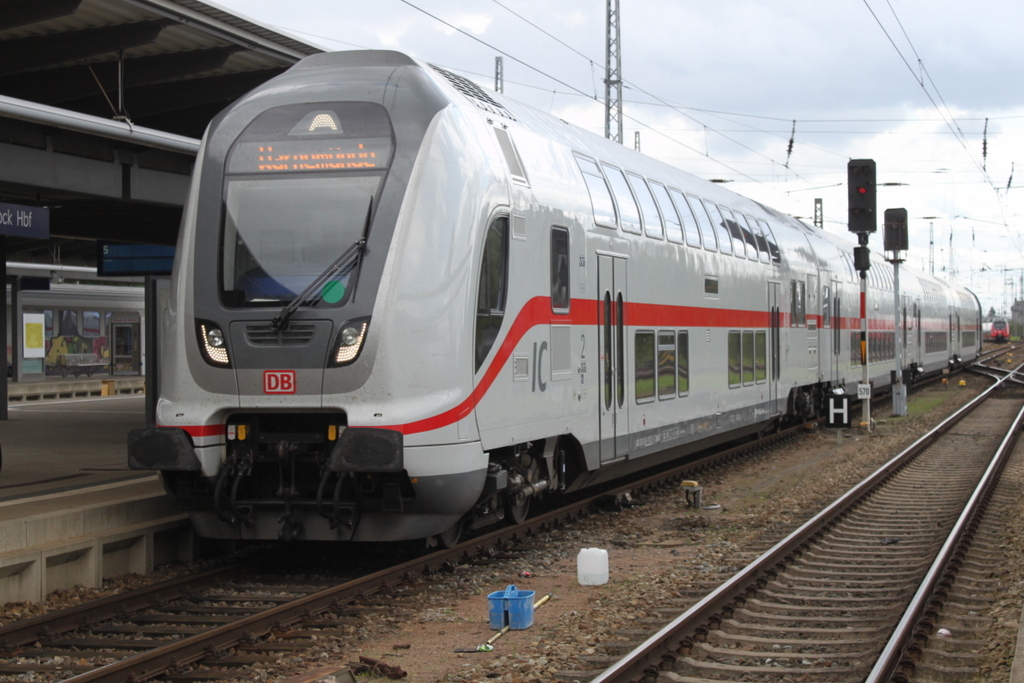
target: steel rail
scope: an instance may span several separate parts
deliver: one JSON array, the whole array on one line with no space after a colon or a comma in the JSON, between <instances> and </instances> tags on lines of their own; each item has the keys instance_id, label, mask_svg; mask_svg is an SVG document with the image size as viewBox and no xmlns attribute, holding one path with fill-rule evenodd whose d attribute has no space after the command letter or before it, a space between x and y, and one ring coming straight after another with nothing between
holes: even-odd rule
<instances>
[{"instance_id":1,"label":"steel rail","mask_svg":"<svg viewBox=\"0 0 1024 683\"><path fill-rule=\"evenodd\" d=\"M809 541L865 495L891 476L914 457L931 445L989 397L1007 378L1002 378L880 467L874 472L720 586L599 675L592 679L590 683L608 683L640 680L646 674L657 675L664 663L673 661L678 650L691 644L694 634L719 622L759 579L769 575L803 545Z\"/></svg>"},{"instance_id":2,"label":"steel rail","mask_svg":"<svg viewBox=\"0 0 1024 683\"><path fill-rule=\"evenodd\" d=\"M908 656L907 649L912 643L941 582L949 578L947 574L954 555L962 546L966 532L972 523L984 513L1003 468L1017 440L1021 426L1024 421L1024 408L1022 408L1004 438L964 509L943 545L867 678L864 683L882 683L890 680L900 666L914 667L913 659Z\"/></svg>"},{"instance_id":3,"label":"steel rail","mask_svg":"<svg viewBox=\"0 0 1024 683\"><path fill-rule=\"evenodd\" d=\"M0 649L7 650L79 628L85 619L98 620L112 618L124 612L142 608L158 602L177 599L204 586L236 573L248 571L244 562L238 562L198 573L165 581L146 587L136 589L23 620L0 626Z\"/></svg>"}]
</instances>

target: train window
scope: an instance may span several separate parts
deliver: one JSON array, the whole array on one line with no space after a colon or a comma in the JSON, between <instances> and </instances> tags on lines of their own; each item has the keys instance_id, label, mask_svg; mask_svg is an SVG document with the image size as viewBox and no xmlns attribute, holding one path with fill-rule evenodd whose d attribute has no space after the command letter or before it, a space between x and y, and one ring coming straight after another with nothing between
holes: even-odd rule
<instances>
[{"instance_id":1,"label":"train window","mask_svg":"<svg viewBox=\"0 0 1024 683\"><path fill-rule=\"evenodd\" d=\"M742 357L741 334L739 331L730 331L728 334L728 368L727 370L729 387L736 387L741 386L742 378Z\"/></svg>"},{"instance_id":2,"label":"train window","mask_svg":"<svg viewBox=\"0 0 1024 683\"><path fill-rule=\"evenodd\" d=\"M664 236L664 227L658 206L644 178L631 173L627 173L627 178L640 207L646 236L662 240Z\"/></svg>"},{"instance_id":3,"label":"train window","mask_svg":"<svg viewBox=\"0 0 1024 683\"><path fill-rule=\"evenodd\" d=\"M723 219L724 224L732 237L734 253L738 258L744 258L745 254L745 248L742 235L739 224L737 223L731 210L721 205L720 209Z\"/></svg>"},{"instance_id":4,"label":"train window","mask_svg":"<svg viewBox=\"0 0 1024 683\"><path fill-rule=\"evenodd\" d=\"M754 360L755 382L760 383L765 382L767 375L766 331L756 331L754 342Z\"/></svg>"},{"instance_id":5,"label":"train window","mask_svg":"<svg viewBox=\"0 0 1024 683\"><path fill-rule=\"evenodd\" d=\"M383 177L381 173L352 172L333 174L302 174L263 176L226 176L221 250L222 302L231 307L279 306L292 300L364 235L370 207L375 207ZM313 300L320 306L343 306L348 302L349 282L358 270L348 267L331 277L332 286L323 288ZM295 220L300 212L303 220Z\"/></svg>"},{"instance_id":6,"label":"train window","mask_svg":"<svg viewBox=\"0 0 1024 683\"><path fill-rule=\"evenodd\" d=\"M742 379L745 386L754 382L754 331L742 331Z\"/></svg>"},{"instance_id":7,"label":"train window","mask_svg":"<svg viewBox=\"0 0 1024 683\"><path fill-rule=\"evenodd\" d=\"M658 336L658 364L657 368L658 382L658 397L662 400L674 398L676 394L676 379L677 375L675 334L670 331L659 331Z\"/></svg>"},{"instance_id":8,"label":"train window","mask_svg":"<svg viewBox=\"0 0 1024 683\"><path fill-rule=\"evenodd\" d=\"M635 336L635 395L637 403L646 402L653 400L655 394L655 336L653 332L645 331L638 331Z\"/></svg>"},{"instance_id":9,"label":"train window","mask_svg":"<svg viewBox=\"0 0 1024 683\"><path fill-rule=\"evenodd\" d=\"M768 248L772 263L777 265L781 263L781 253L770 225L766 221L758 219L758 223L761 227L764 233L767 242Z\"/></svg>"},{"instance_id":10,"label":"train window","mask_svg":"<svg viewBox=\"0 0 1024 683\"><path fill-rule=\"evenodd\" d=\"M625 399L625 335L624 302L622 293L619 292L616 297L614 318L616 330L616 365L621 371L616 373L617 406L621 409L624 405Z\"/></svg>"},{"instance_id":11,"label":"train window","mask_svg":"<svg viewBox=\"0 0 1024 683\"><path fill-rule=\"evenodd\" d=\"M611 352L612 338L612 305L610 292L606 292L604 297L602 314L603 347L606 351L602 354L603 366L603 384L605 409L610 410L612 406L613 385L612 381L613 371L613 357Z\"/></svg>"},{"instance_id":12,"label":"train window","mask_svg":"<svg viewBox=\"0 0 1024 683\"><path fill-rule=\"evenodd\" d=\"M747 216L747 221L754 233L759 259L763 263L770 263L771 259L767 239L761 224L753 218Z\"/></svg>"},{"instance_id":13,"label":"train window","mask_svg":"<svg viewBox=\"0 0 1024 683\"><path fill-rule=\"evenodd\" d=\"M822 328L831 328L831 307L830 290L828 286L824 286L822 294Z\"/></svg>"},{"instance_id":14,"label":"train window","mask_svg":"<svg viewBox=\"0 0 1024 683\"><path fill-rule=\"evenodd\" d=\"M699 198L692 195L686 195L686 198L697 221L699 226L704 248L711 251L716 251L718 248L718 241L713 226L702 201Z\"/></svg>"},{"instance_id":15,"label":"train window","mask_svg":"<svg viewBox=\"0 0 1024 683\"><path fill-rule=\"evenodd\" d=\"M681 244L684 240L682 228L677 211L673 204L666 188L657 182L651 181L650 185L664 220L666 236L669 241Z\"/></svg>"},{"instance_id":16,"label":"train window","mask_svg":"<svg viewBox=\"0 0 1024 683\"><path fill-rule=\"evenodd\" d=\"M576 160L587 186L596 225L611 228L616 228L616 215L614 205L609 188L596 162L588 158L576 155Z\"/></svg>"},{"instance_id":17,"label":"train window","mask_svg":"<svg viewBox=\"0 0 1024 683\"><path fill-rule=\"evenodd\" d=\"M530 186L513 141L510 134L506 129L495 127L494 130L500 148L506 161L510 176L515 183Z\"/></svg>"},{"instance_id":18,"label":"train window","mask_svg":"<svg viewBox=\"0 0 1024 683\"><path fill-rule=\"evenodd\" d=\"M606 164L602 164L607 179L611 188L619 212L620 222L623 231L638 234L642 233L641 217L635 199L623 173L620 169Z\"/></svg>"},{"instance_id":19,"label":"train window","mask_svg":"<svg viewBox=\"0 0 1024 683\"><path fill-rule=\"evenodd\" d=\"M499 333L504 313L507 290L508 266L508 216L499 216L493 220L486 232L481 259L476 326L476 336L475 351L476 370L479 370L491 349Z\"/></svg>"},{"instance_id":20,"label":"train window","mask_svg":"<svg viewBox=\"0 0 1024 683\"><path fill-rule=\"evenodd\" d=\"M686 395L689 390L689 359L688 332L682 331L677 334L677 352L676 356L677 362L678 388L678 392L680 396Z\"/></svg>"},{"instance_id":21,"label":"train window","mask_svg":"<svg viewBox=\"0 0 1024 683\"><path fill-rule=\"evenodd\" d=\"M687 244L696 247L701 247L701 241L700 228L694 215L692 210L683 194L677 190L669 188L670 197L674 202L682 223Z\"/></svg>"},{"instance_id":22,"label":"train window","mask_svg":"<svg viewBox=\"0 0 1024 683\"><path fill-rule=\"evenodd\" d=\"M568 313L570 307L569 256L569 233L566 228L555 226L551 228L551 309L557 313Z\"/></svg>"},{"instance_id":23,"label":"train window","mask_svg":"<svg viewBox=\"0 0 1024 683\"><path fill-rule=\"evenodd\" d=\"M791 301L790 326L795 327L804 326L806 321L806 292L805 283L801 280L791 280Z\"/></svg>"},{"instance_id":24,"label":"train window","mask_svg":"<svg viewBox=\"0 0 1024 683\"><path fill-rule=\"evenodd\" d=\"M83 337L97 337L101 336L101 331L100 324L101 319L98 311L82 311L82 328L81 333Z\"/></svg>"},{"instance_id":25,"label":"train window","mask_svg":"<svg viewBox=\"0 0 1024 683\"><path fill-rule=\"evenodd\" d=\"M60 327L59 336L79 336L78 317L78 312L74 310L62 310L60 318Z\"/></svg>"},{"instance_id":26,"label":"train window","mask_svg":"<svg viewBox=\"0 0 1024 683\"><path fill-rule=\"evenodd\" d=\"M716 204L708 200L703 200L703 203L718 236L718 244L720 252L724 254L733 254L731 234Z\"/></svg>"},{"instance_id":27,"label":"train window","mask_svg":"<svg viewBox=\"0 0 1024 683\"><path fill-rule=\"evenodd\" d=\"M736 211L734 214L736 222L739 226L744 243L746 247L746 255L749 260L758 261L758 248L753 231L744 215Z\"/></svg>"}]
</instances>

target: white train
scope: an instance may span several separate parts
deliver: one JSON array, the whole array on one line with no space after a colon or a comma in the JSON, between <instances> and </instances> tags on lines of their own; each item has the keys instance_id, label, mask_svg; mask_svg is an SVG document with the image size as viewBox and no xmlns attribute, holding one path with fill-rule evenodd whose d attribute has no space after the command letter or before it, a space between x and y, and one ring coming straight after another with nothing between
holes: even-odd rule
<instances>
[{"instance_id":1,"label":"white train","mask_svg":"<svg viewBox=\"0 0 1024 683\"><path fill-rule=\"evenodd\" d=\"M128 447L131 467L160 470L168 491L189 511L198 534L209 538L385 541L429 537L451 544L463 528L524 517L532 497L581 488L819 412L827 392L853 388L861 379L859 290L850 244L725 189L481 88L456 75L392 51L359 51L313 55L237 102L213 121L203 141L183 222L165 325L158 427L133 433ZM938 371L979 354L981 308L972 293L905 270L900 272L906 364L917 374ZM877 257L870 271L870 373L876 388L888 384L895 351L891 268Z\"/></svg>"}]
</instances>

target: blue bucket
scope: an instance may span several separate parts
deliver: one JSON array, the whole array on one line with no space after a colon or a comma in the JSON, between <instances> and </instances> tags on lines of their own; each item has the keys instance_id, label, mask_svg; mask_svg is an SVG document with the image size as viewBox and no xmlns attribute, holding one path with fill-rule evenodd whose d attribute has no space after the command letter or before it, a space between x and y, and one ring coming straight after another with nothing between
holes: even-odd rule
<instances>
[{"instance_id":1,"label":"blue bucket","mask_svg":"<svg viewBox=\"0 0 1024 683\"><path fill-rule=\"evenodd\" d=\"M492 629L499 630L507 626L512 630L520 630L529 628L533 625L534 613L534 606L533 599L536 591L526 591L518 590L515 585L510 585L503 591L494 592L488 595L489 605L489 624Z\"/></svg>"}]
</instances>

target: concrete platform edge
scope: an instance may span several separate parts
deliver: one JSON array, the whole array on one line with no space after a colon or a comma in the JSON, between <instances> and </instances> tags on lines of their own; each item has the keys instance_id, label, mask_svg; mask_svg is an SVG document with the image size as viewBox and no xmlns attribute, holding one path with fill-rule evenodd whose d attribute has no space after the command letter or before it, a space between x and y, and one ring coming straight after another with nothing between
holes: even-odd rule
<instances>
[{"instance_id":1,"label":"concrete platform edge","mask_svg":"<svg viewBox=\"0 0 1024 683\"><path fill-rule=\"evenodd\" d=\"M147 574L159 565L175 561L192 561L194 540L188 516L177 509L156 478L117 483L0 503L0 537L0 603L44 600L52 591L80 586L91 588L101 587L104 580L130 573Z\"/></svg>"}]
</instances>

